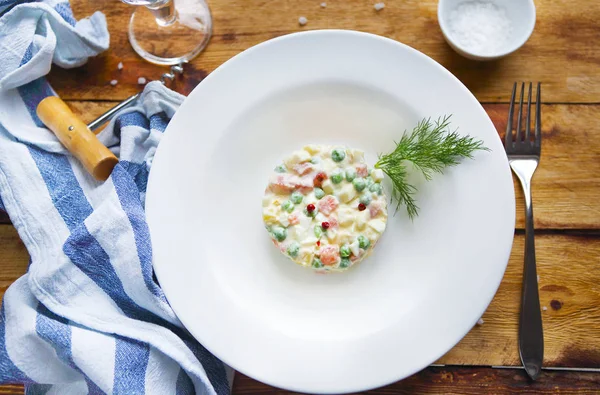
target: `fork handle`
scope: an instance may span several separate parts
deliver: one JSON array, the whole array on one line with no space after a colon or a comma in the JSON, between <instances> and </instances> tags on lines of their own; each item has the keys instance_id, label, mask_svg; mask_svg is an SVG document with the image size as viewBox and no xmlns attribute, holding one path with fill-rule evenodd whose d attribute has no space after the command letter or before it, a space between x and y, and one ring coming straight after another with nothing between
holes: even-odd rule
<instances>
[{"instance_id":1,"label":"fork handle","mask_svg":"<svg viewBox=\"0 0 600 395\"><path fill-rule=\"evenodd\" d=\"M542 321L540 307L536 265L532 200L531 195L530 180L521 180L525 196L525 211L526 217L524 271L522 293L522 302L520 314L519 341L519 350L521 359L527 373L531 379L535 380L539 375L542 367L544 346Z\"/></svg>"}]
</instances>

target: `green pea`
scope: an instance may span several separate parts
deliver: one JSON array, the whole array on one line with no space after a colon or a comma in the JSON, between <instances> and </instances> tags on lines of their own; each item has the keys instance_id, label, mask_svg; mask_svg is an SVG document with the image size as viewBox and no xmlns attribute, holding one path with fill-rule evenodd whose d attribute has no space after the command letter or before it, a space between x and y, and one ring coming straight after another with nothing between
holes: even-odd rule
<instances>
[{"instance_id":1,"label":"green pea","mask_svg":"<svg viewBox=\"0 0 600 395\"><path fill-rule=\"evenodd\" d=\"M321 237L323 233L323 229L322 229L321 225L316 225L314 228L314 235L318 238L320 238Z\"/></svg>"},{"instance_id":2,"label":"green pea","mask_svg":"<svg viewBox=\"0 0 600 395\"><path fill-rule=\"evenodd\" d=\"M365 189L366 185L366 182L364 178L355 178L353 181L354 188L359 192L360 192Z\"/></svg>"},{"instance_id":3,"label":"green pea","mask_svg":"<svg viewBox=\"0 0 600 395\"><path fill-rule=\"evenodd\" d=\"M368 238L362 235L359 235L357 239L358 239L359 247L366 250L370 246L370 242Z\"/></svg>"},{"instance_id":4,"label":"green pea","mask_svg":"<svg viewBox=\"0 0 600 395\"><path fill-rule=\"evenodd\" d=\"M287 231L285 228L277 226L274 226L272 229L272 233L276 240L280 242L284 241L286 239L287 235Z\"/></svg>"},{"instance_id":5,"label":"green pea","mask_svg":"<svg viewBox=\"0 0 600 395\"><path fill-rule=\"evenodd\" d=\"M282 173L286 173L287 171L285 165L281 164L275 167L275 172Z\"/></svg>"},{"instance_id":6,"label":"green pea","mask_svg":"<svg viewBox=\"0 0 600 395\"><path fill-rule=\"evenodd\" d=\"M291 194L290 199L294 204L300 204L303 200L304 196L300 193L295 191Z\"/></svg>"},{"instance_id":7,"label":"green pea","mask_svg":"<svg viewBox=\"0 0 600 395\"><path fill-rule=\"evenodd\" d=\"M323 265L320 259L315 257L313 260L312 265L312 267L317 268L322 268L323 266Z\"/></svg>"},{"instance_id":8,"label":"green pea","mask_svg":"<svg viewBox=\"0 0 600 395\"><path fill-rule=\"evenodd\" d=\"M331 175L331 180L333 184L337 184L341 183L344 177L343 176L341 172L337 172Z\"/></svg>"},{"instance_id":9,"label":"green pea","mask_svg":"<svg viewBox=\"0 0 600 395\"><path fill-rule=\"evenodd\" d=\"M350 168L346 170L345 175L346 179L348 182L352 182L356 177L356 170L352 168Z\"/></svg>"},{"instance_id":10,"label":"green pea","mask_svg":"<svg viewBox=\"0 0 600 395\"><path fill-rule=\"evenodd\" d=\"M290 201L289 200L282 203L282 209L286 211L291 213L292 212L294 208L294 204Z\"/></svg>"},{"instance_id":11,"label":"green pea","mask_svg":"<svg viewBox=\"0 0 600 395\"><path fill-rule=\"evenodd\" d=\"M376 193L381 196L382 190L381 184L377 183L374 183L369 187L369 191Z\"/></svg>"},{"instance_id":12,"label":"green pea","mask_svg":"<svg viewBox=\"0 0 600 395\"><path fill-rule=\"evenodd\" d=\"M300 249L300 245L298 242L294 242L290 244L287 249L287 253L292 257L294 258L297 257L298 254Z\"/></svg>"},{"instance_id":13,"label":"green pea","mask_svg":"<svg viewBox=\"0 0 600 395\"><path fill-rule=\"evenodd\" d=\"M351 255L351 251L349 246L345 244L346 245L341 246L340 249L340 256L343 258L347 258Z\"/></svg>"},{"instance_id":14,"label":"green pea","mask_svg":"<svg viewBox=\"0 0 600 395\"><path fill-rule=\"evenodd\" d=\"M319 199L320 199L325 196L325 192L320 188L316 187L315 189L314 187L314 193L316 198Z\"/></svg>"},{"instance_id":15,"label":"green pea","mask_svg":"<svg viewBox=\"0 0 600 395\"><path fill-rule=\"evenodd\" d=\"M333 161L338 162L339 162L343 161L346 155L344 150L338 149L334 149L331 154Z\"/></svg>"},{"instance_id":16,"label":"green pea","mask_svg":"<svg viewBox=\"0 0 600 395\"><path fill-rule=\"evenodd\" d=\"M352 262L347 258L342 258L340 263L339 266L341 268L347 268L351 266L352 264Z\"/></svg>"},{"instance_id":17,"label":"green pea","mask_svg":"<svg viewBox=\"0 0 600 395\"><path fill-rule=\"evenodd\" d=\"M370 195L369 194L365 194L360 197L359 202L367 206L371 203L372 199Z\"/></svg>"}]
</instances>

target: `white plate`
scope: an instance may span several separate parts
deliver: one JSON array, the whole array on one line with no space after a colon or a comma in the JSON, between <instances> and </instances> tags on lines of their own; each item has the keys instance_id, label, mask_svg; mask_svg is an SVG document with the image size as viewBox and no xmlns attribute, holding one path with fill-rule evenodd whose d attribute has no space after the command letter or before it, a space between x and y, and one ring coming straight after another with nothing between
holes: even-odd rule
<instances>
[{"instance_id":1,"label":"white plate","mask_svg":"<svg viewBox=\"0 0 600 395\"><path fill-rule=\"evenodd\" d=\"M223 64L194 89L172 120L154 158L147 194L147 213L152 235L155 271L173 309L190 332L211 352L238 371L271 385L297 391L320 393L338 393L364 390L388 384L413 374L442 356L468 332L484 312L500 284L511 249L515 221L514 192L508 163L494 126L476 99L454 76L427 56L398 42L365 33L329 30L292 34L257 45ZM410 129L422 118L453 114L452 123L460 132L481 138L493 152L483 153L427 183L419 182L420 215L411 223L403 210L388 220L388 227L372 256L345 274L320 275L292 263L274 248L262 224L261 199L270 171L288 153L308 143L341 143L366 150L368 162L374 163L377 153L390 151L405 129Z\"/></svg>"}]
</instances>

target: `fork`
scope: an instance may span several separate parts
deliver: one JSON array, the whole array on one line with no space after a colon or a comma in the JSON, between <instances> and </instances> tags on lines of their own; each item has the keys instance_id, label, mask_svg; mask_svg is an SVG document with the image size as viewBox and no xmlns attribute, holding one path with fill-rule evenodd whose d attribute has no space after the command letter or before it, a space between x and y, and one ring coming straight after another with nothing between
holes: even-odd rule
<instances>
[{"instance_id":1,"label":"fork","mask_svg":"<svg viewBox=\"0 0 600 395\"><path fill-rule=\"evenodd\" d=\"M516 133L513 140L512 124L513 125L514 106L517 82L513 86L505 139L505 148L510 166L520 181L525 197L525 212L526 216L525 241L524 268L519 330L519 351L521 360L526 371L530 378L534 380L540 375L543 359L543 332L537 279L534 234L533 211L531 195L531 180L540 160L541 146L541 85L538 81L537 87L534 134L530 133L531 102L532 94L532 83L529 83L529 88L524 136L522 129L522 114L525 83L522 83L519 105Z\"/></svg>"}]
</instances>

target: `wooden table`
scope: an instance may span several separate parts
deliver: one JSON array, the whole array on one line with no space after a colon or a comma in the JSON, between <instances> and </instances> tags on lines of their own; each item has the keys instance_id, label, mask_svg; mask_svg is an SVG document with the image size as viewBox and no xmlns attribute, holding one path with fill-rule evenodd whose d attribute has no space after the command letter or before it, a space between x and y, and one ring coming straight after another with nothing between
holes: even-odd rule
<instances>
[{"instance_id":1,"label":"wooden table","mask_svg":"<svg viewBox=\"0 0 600 395\"><path fill-rule=\"evenodd\" d=\"M541 81L543 85L543 143L542 159L533 184L538 272L545 339L545 370L537 382L531 383L520 368L517 337L524 241L523 195L517 187L517 221L513 249L505 276L496 296L483 317L485 324L476 327L454 348L436 363L444 366L431 367L403 381L369 393L501 393L521 391L543 393L563 392L587 394L600 392L600 231L600 25L600 2L580 0L537 0L537 23L532 37L517 53L495 62L479 63L464 59L451 50L444 41L436 20L437 1L403 0L388 1L384 10L376 13L371 2L360 0L330 0L324 9L319 7L321 0L209 0L214 17L214 35L206 51L186 67L186 78L174 87L186 94L209 73L232 56L249 47L271 38L302 30L326 28L354 29L383 35L410 45L435 59L461 79L483 104L501 135L505 127L510 90L514 81ZM128 6L116 0L71 0L77 18L81 18L101 9L106 14L111 35L111 49L76 70L64 70L54 67L49 77L54 88L86 122L91 120L121 100L138 91L137 78L156 79L165 69L145 62L134 53L127 40ZM0 216L0 293L27 270L28 255L6 215ZM235 379L234 394L288 394L239 375ZM23 393L20 386L3 386L0 393ZM298 23L298 16L307 16L308 24L301 28ZM120 81L116 87L109 84L112 78ZM124 63L123 71L116 70L119 62Z\"/></svg>"}]
</instances>

